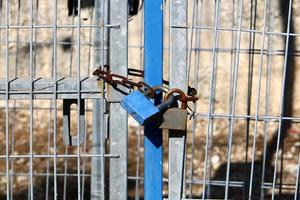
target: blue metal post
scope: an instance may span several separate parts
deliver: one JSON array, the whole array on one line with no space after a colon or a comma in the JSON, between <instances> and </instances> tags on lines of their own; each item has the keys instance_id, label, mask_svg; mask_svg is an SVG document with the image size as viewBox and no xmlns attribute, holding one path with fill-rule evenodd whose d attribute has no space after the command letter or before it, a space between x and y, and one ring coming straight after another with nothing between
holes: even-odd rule
<instances>
[{"instance_id":1,"label":"blue metal post","mask_svg":"<svg viewBox=\"0 0 300 200\"><path fill-rule=\"evenodd\" d=\"M144 68L145 74L145 82L153 86L162 84L163 76L163 9L162 11L163 4L163 0L145 0L144 4L145 8L144 25L145 64ZM144 200L158 200L162 199L162 190L163 184L162 180L163 176L163 163L162 156L163 158L162 145L162 131L153 125L149 124L150 125L145 126L144 149ZM158 97L154 100L156 104L160 103L162 97Z\"/></svg>"}]
</instances>

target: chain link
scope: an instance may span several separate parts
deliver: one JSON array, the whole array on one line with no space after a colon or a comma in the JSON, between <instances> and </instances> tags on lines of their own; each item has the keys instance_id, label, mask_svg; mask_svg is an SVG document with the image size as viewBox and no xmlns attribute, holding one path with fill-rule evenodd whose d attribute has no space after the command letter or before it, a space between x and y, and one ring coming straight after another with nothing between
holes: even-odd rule
<instances>
[{"instance_id":1,"label":"chain link","mask_svg":"<svg viewBox=\"0 0 300 200\"><path fill-rule=\"evenodd\" d=\"M152 87L146 83L142 81L136 82L133 81L124 76L117 74L111 73L110 70L104 70L100 68L97 68L93 73L93 75L98 76L98 79L102 79L103 80L114 87L116 87L119 85L121 85L129 89L134 89L136 88L141 91L152 89ZM192 101L194 102L199 99L194 95L198 94L196 89L189 86L188 87L188 95L185 96L188 97L184 100L187 101ZM128 71L128 75L140 77L144 77L144 72L141 70L133 69L129 68ZM165 84L168 84L168 81L164 81Z\"/></svg>"}]
</instances>

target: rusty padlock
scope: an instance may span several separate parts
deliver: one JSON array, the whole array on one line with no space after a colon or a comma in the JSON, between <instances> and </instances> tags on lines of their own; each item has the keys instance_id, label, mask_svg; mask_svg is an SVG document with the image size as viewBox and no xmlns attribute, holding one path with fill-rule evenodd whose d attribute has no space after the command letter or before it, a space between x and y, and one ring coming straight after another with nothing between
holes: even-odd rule
<instances>
[{"instance_id":1,"label":"rusty padlock","mask_svg":"<svg viewBox=\"0 0 300 200\"><path fill-rule=\"evenodd\" d=\"M170 98L173 93L176 93L180 95L180 101L182 102L181 107L181 108L176 107L172 107L166 110L166 111L163 115L162 123L160 124L159 128L165 129L180 130L186 130L187 124L187 114L188 116L187 107L187 97L183 91L177 88L174 88L167 92L164 98L164 101L166 101Z\"/></svg>"}]
</instances>

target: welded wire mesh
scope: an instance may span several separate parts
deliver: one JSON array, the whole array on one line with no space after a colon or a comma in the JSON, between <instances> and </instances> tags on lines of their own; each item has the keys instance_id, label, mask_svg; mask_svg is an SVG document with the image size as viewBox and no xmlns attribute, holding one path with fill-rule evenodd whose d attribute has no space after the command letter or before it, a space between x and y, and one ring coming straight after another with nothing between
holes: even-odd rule
<instances>
[{"instance_id":1,"label":"welded wire mesh","mask_svg":"<svg viewBox=\"0 0 300 200\"><path fill-rule=\"evenodd\" d=\"M172 25L170 1L163 1L164 21L164 79L168 79L172 61L176 55L170 55L170 32L175 29L187 29L187 67L189 85L197 88L199 100L188 105L195 113L188 122L185 167L182 199L298 199L299 161L299 112L297 87L298 35L297 25L300 20L296 12L300 5L299 1L241 0L226 1L192 0L187 2L187 25ZM93 98L106 97L103 93L101 85L93 85L87 89L77 86L91 79L93 70L97 66L107 64L109 46L106 40L107 29L118 29L118 24L110 24L106 18L109 13L108 1L83 1L78 7L78 15L75 7L69 14L67 1L51 1L33 0L27 1L7 0L1 1L0 18L1 67L0 72L1 121L0 150L0 185L1 199L88 199L109 197L109 161L120 156L109 152L109 138L115 127L109 127L110 132L108 136L102 129L106 122L101 123L99 141L93 135L95 115ZM129 122L127 172L128 183L127 188L128 198L143 199L143 130L130 117ZM138 14L128 19L128 67L142 69L144 53L143 7ZM71 131L73 135L80 131L80 99L85 99L84 142L73 146L65 145L63 138L63 99L77 99L78 105L71 106ZM168 133L164 132L164 196L168 198L168 169L177 166L168 166ZM60 90L61 81L66 81L72 85Z\"/></svg>"},{"instance_id":2,"label":"welded wire mesh","mask_svg":"<svg viewBox=\"0 0 300 200\"><path fill-rule=\"evenodd\" d=\"M108 24L95 23L95 16L94 1L80 4L68 13L68 1L41 1L37 0L25 1L16 1L1 1L0 9L1 15L1 76L1 147L1 199L89 199L91 191L91 160L100 157L103 163L104 156L113 157L102 152L97 154L92 151L92 107L91 100L86 99L84 105L80 105L84 94L92 93L82 88L82 83L87 81L95 67L94 58L95 49L100 50L94 45L95 29L104 29ZM70 133L75 135L83 129L84 135L83 144L78 139L73 146L66 145L63 141L63 99L76 99L78 103L71 106ZM82 106L85 111L85 124L81 128L79 114ZM93 93L100 94L100 88L96 87Z\"/></svg>"},{"instance_id":3,"label":"welded wire mesh","mask_svg":"<svg viewBox=\"0 0 300 200\"><path fill-rule=\"evenodd\" d=\"M187 153L186 184L188 197L244 199L298 199L298 175L299 163L297 94L294 86L297 81L297 33L296 24L298 20L296 14L299 1L265 1L194 1L191 9L189 62L190 78L190 83L198 88L200 99L194 107L197 112L191 124L191 132L188 136Z\"/></svg>"}]
</instances>

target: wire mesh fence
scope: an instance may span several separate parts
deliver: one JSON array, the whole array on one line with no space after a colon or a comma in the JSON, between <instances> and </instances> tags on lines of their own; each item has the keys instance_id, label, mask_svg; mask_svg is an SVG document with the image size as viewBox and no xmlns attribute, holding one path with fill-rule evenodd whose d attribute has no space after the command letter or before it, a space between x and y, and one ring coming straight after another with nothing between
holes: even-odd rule
<instances>
[{"instance_id":1,"label":"wire mesh fence","mask_svg":"<svg viewBox=\"0 0 300 200\"><path fill-rule=\"evenodd\" d=\"M297 20L295 14L298 1L280 1L276 2L264 1L236 1L228 2L218 1L212 2L202 1L194 3L192 14L192 21L190 57L191 83L198 87L201 97L195 108L197 112L192 124L192 133L190 137L190 159L187 154L187 196L192 197L195 192L204 198L261 199L298 199L298 180L297 111L297 96L294 89L296 82L297 44L295 24Z\"/></svg>"},{"instance_id":2,"label":"wire mesh fence","mask_svg":"<svg viewBox=\"0 0 300 200\"><path fill-rule=\"evenodd\" d=\"M56 1L31 0L27 1L7 0L0 2L0 64L0 98L1 112L0 125L1 129L0 140L0 199L144 199L144 130L130 118L127 129L127 114L119 107L120 95L92 76L93 69L109 64L113 72L127 75L127 68L144 69L144 22L144 6L142 2L113 0L75 1L70 0ZM297 85L298 81L298 35L297 25L300 20L297 11L300 1L240 0L225 1L193 0L163 1L164 24L164 79L180 79L184 85L197 88L199 100L188 105L194 112L188 121L184 158L183 181L177 183L181 189L180 199L298 199L299 161L299 113ZM165 129L163 136L163 197L172 199L169 188L173 179L167 172L176 168L181 164L169 162L173 155L169 153L170 136ZM186 57L184 65L180 66L181 52ZM175 52L176 44L184 45ZM181 31L186 34L184 38L179 38ZM183 80L181 70L187 75Z\"/></svg>"}]
</instances>

